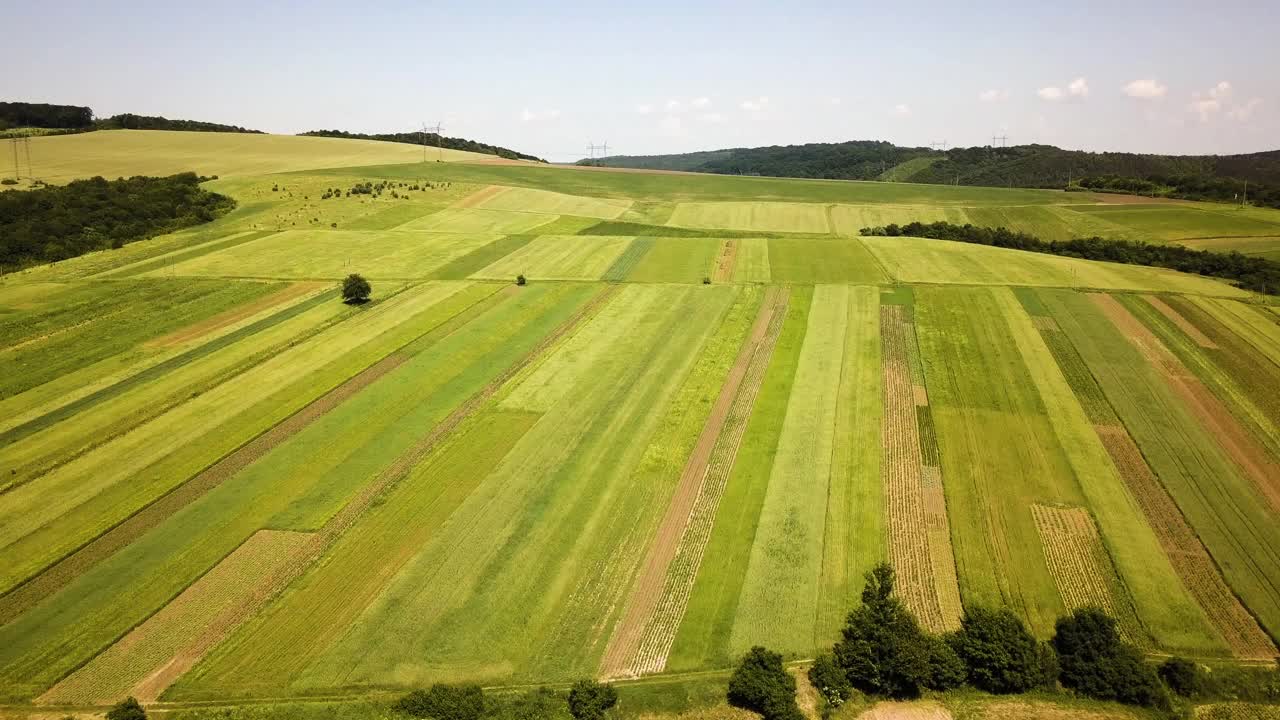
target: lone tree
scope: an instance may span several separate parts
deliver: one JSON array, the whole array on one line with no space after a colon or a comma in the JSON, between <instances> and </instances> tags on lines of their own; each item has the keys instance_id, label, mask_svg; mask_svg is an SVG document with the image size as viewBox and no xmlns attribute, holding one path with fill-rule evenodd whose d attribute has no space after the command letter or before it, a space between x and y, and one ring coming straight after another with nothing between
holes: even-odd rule
<instances>
[{"instance_id":1,"label":"lone tree","mask_svg":"<svg viewBox=\"0 0 1280 720\"><path fill-rule=\"evenodd\" d=\"M523 286L527 284L527 280L524 274L520 274L516 276L515 283L519 286Z\"/></svg>"},{"instance_id":2,"label":"lone tree","mask_svg":"<svg viewBox=\"0 0 1280 720\"><path fill-rule=\"evenodd\" d=\"M756 645L743 658L730 679L727 698L731 705L760 713L767 720L804 720L795 700L796 680L784 669L781 655Z\"/></svg>"},{"instance_id":3,"label":"lone tree","mask_svg":"<svg viewBox=\"0 0 1280 720\"><path fill-rule=\"evenodd\" d=\"M106 714L106 720L146 720L147 716L145 711L139 703L134 697L131 696L112 707Z\"/></svg>"},{"instance_id":4,"label":"lone tree","mask_svg":"<svg viewBox=\"0 0 1280 720\"><path fill-rule=\"evenodd\" d=\"M568 698L568 706L571 714L577 720L600 720L605 717L607 711L616 705L618 701L618 696L615 688L609 684L603 684L591 679L583 679L576 682L570 691Z\"/></svg>"},{"instance_id":5,"label":"lone tree","mask_svg":"<svg viewBox=\"0 0 1280 720\"><path fill-rule=\"evenodd\" d=\"M344 303L353 304L360 304L368 301L371 293L371 287L368 281L360 275L353 273L344 280L342 288L342 295Z\"/></svg>"}]
</instances>

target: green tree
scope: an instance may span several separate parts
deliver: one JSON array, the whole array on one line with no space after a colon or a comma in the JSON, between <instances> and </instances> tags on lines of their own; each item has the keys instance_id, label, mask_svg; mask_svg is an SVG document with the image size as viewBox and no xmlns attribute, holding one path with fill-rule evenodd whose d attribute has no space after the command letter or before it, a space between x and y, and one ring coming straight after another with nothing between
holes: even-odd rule
<instances>
[{"instance_id":1,"label":"green tree","mask_svg":"<svg viewBox=\"0 0 1280 720\"><path fill-rule=\"evenodd\" d=\"M583 679L576 682L570 691L568 698L568 704L570 712L576 720L601 720L611 708L617 704L618 696L615 688L609 684L603 684L591 679Z\"/></svg>"},{"instance_id":2,"label":"green tree","mask_svg":"<svg viewBox=\"0 0 1280 720\"><path fill-rule=\"evenodd\" d=\"M838 707L846 701L852 693L853 689L842 667L838 665L831 653L821 653L815 660L808 673L811 684L823 697L829 706Z\"/></svg>"},{"instance_id":3,"label":"green tree","mask_svg":"<svg viewBox=\"0 0 1280 720\"><path fill-rule=\"evenodd\" d=\"M416 690L404 696L392 706L395 710L417 718L429 718L433 720L479 720L484 716L486 707L482 689L476 685L458 685L436 684L426 691Z\"/></svg>"},{"instance_id":4,"label":"green tree","mask_svg":"<svg viewBox=\"0 0 1280 720\"><path fill-rule=\"evenodd\" d=\"M895 581L893 569L886 563L881 563L866 574L861 606L850 613L842 630L842 639L833 646L834 659L844 669L851 684L864 692L899 698L916 697L921 689L934 683L931 660L935 652L929 637L920 629L916 620L898 598L892 596Z\"/></svg>"},{"instance_id":5,"label":"green tree","mask_svg":"<svg viewBox=\"0 0 1280 720\"><path fill-rule=\"evenodd\" d=\"M795 700L796 681L783 667L781 655L756 645L743 657L730 679L727 698L731 705L763 714L765 720L803 720Z\"/></svg>"},{"instance_id":6,"label":"green tree","mask_svg":"<svg viewBox=\"0 0 1280 720\"><path fill-rule=\"evenodd\" d=\"M353 273L344 280L342 288L342 297L344 302L350 304L357 304L365 302L369 299L371 292L371 287L368 281L360 275Z\"/></svg>"},{"instance_id":7,"label":"green tree","mask_svg":"<svg viewBox=\"0 0 1280 720\"><path fill-rule=\"evenodd\" d=\"M1199 667L1193 661L1180 657L1173 657L1164 661L1157 669L1158 675L1168 688L1180 696L1189 698L1197 695L1201 687L1201 679Z\"/></svg>"},{"instance_id":8,"label":"green tree","mask_svg":"<svg viewBox=\"0 0 1280 720\"><path fill-rule=\"evenodd\" d=\"M1116 621L1099 608L1081 608L1057 621L1053 641L1061 666L1060 679L1064 685L1087 696L1130 704L1167 709L1170 702L1153 669L1145 663L1142 653L1135 647L1122 641L1116 628Z\"/></svg>"},{"instance_id":9,"label":"green tree","mask_svg":"<svg viewBox=\"0 0 1280 720\"><path fill-rule=\"evenodd\" d=\"M1045 683L1046 674L1042 665L1041 649L1020 618L1006 608L995 610L983 607L969 607L963 617L960 630L948 638L949 642L966 666L968 682L981 689L995 694L1024 692Z\"/></svg>"},{"instance_id":10,"label":"green tree","mask_svg":"<svg viewBox=\"0 0 1280 720\"><path fill-rule=\"evenodd\" d=\"M106 720L146 720L147 716L145 711L138 701L131 696L112 707L106 714Z\"/></svg>"},{"instance_id":11,"label":"green tree","mask_svg":"<svg viewBox=\"0 0 1280 720\"><path fill-rule=\"evenodd\" d=\"M523 286L527 284L527 279L522 273L516 276L515 283L519 286Z\"/></svg>"}]
</instances>

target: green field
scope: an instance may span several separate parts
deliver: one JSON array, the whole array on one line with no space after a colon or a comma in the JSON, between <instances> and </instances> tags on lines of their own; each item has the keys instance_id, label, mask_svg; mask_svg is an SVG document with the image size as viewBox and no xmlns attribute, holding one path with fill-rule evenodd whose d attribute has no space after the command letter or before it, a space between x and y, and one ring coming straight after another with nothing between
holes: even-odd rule
<instances>
[{"instance_id":1,"label":"green field","mask_svg":"<svg viewBox=\"0 0 1280 720\"><path fill-rule=\"evenodd\" d=\"M935 240L857 236L862 226L932 220L1005 226L1053 239L1088 235L1272 254L1280 213L1188 203L1101 204L1115 198L1052 191L624 172L479 162L462 152L425 164L412 146L315 138L118 131L35 139L57 181L84 175L188 170L226 175L208 186L237 198L238 209L206 226L0 277L0 702L47 711L108 705L128 693L182 710L208 703L357 698L453 680L505 686L656 674L674 686L724 668L755 643L804 661L835 640L869 567L901 550L901 537L929 535L928 563L911 579L937 588L936 605L1011 607L1042 640L1065 610L1095 601L1117 615L1125 634L1155 656L1177 653L1215 662L1270 660L1280 631L1280 319L1261 298L1210 277ZM339 303L337 281L355 271L373 282L370 303ZM891 503L904 484L924 514Z\"/></svg>"}]
</instances>

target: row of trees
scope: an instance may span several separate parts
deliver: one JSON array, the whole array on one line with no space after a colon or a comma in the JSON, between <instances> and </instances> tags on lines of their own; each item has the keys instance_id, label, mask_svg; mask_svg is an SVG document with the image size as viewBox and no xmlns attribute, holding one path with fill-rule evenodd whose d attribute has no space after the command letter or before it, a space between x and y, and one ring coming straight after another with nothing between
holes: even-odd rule
<instances>
[{"instance_id":1,"label":"row of trees","mask_svg":"<svg viewBox=\"0 0 1280 720\"><path fill-rule=\"evenodd\" d=\"M489 698L478 685L463 684L457 685L437 684L426 690L416 690L402 697L393 705L393 709L410 717L437 720L547 720L563 717L565 709L576 720L601 720L618 702L617 692L612 686L584 678L574 684L567 695L560 695L546 688L540 688L521 694Z\"/></svg>"},{"instance_id":2,"label":"row of trees","mask_svg":"<svg viewBox=\"0 0 1280 720\"><path fill-rule=\"evenodd\" d=\"M1280 185L1269 186L1232 177L1202 175L1152 176L1145 178L1111 175L1081 178L1078 182L1079 187L1091 190L1193 200L1230 202L1242 202L1246 200L1252 205L1280 208Z\"/></svg>"},{"instance_id":3,"label":"row of trees","mask_svg":"<svg viewBox=\"0 0 1280 720\"><path fill-rule=\"evenodd\" d=\"M382 133L378 134L352 133L339 130L316 130L300 134L307 136L373 140L435 147L493 155L510 159L519 159L546 162L540 158L505 148L462 138L455 138L440 136L434 133L413 132L401 133Z\"/></svg>"},{"instance_id":4,"label":"row of trees","mask_svg":"<svg viewBox=\"0 0 1280 720\"><path fill-rule=\"evenodd\" d=\"M1145 663L1141 651L1120 639L1115 620L1096 608L1080 609L1058 620L1052 642L1037 642L1017 615L1006 609L968 608L958 631L942 636L928 635L894 592L894 572L883 563L867 574L861 605L849 614L840 639L829 652L819 656L809 670L809 679L830 706L839 706L857 690L869 695L900 699L915 698L924 690L946 691L967 685L995 694L1023 693L1038 688L1055 688L1057 683L1089 697L1160 709L1170 709L1170 698L1155 669ZM745 655L729 683L729 703L761 713L766 720L796 720L801 717L794 701L795 682L783 669L781 656L758 646ZM1196 665L1177 659L1161 667L1174 690L1182 693L1195 684Z\"/></svg>"},{"instance_id":5,"label":"row of trees","mask_svg":"<svg viewBox=\"0 0 1280 720\"><path fill-rule=\"evenodd\" d=\"M125 113L97 120L93 124L95 130L124 129L167 130L199 132L216 132L262 134L262 132L238 126L209 122L166 118L159 116L147 116Z\"/></svg>"},{"instance_id":6,"label":"row of trees","mask_svg":"<svg viewBox=\"0 0 1280 720\"><path fill-rule=\"evenodd\" d=\"M0 192L0 271L10 271L34 264L59 261L96 250L120 247L127 243L213 220L234 207L233 199L201 189L199 183L206 180L190 172L166 177L135 177L110 181L100 177L72 182L64 186L45 186L22 192Z\"/></svg>"},{"instance_id":7,"label":"row of trees","mask_svg":"<svg viewBox=\"0 0 1280 720\"><path fill-rule=\"evenodd\" d=\"M1032 235L1002 227L994 228L954 224L945 222L925 223L914 222L903 225L891 224L886 226L862 228L860 234L866 236L898 236L940 239L1086 259L1164 268L1225 279L1242 288L1266 294L1280 294L1280 263L1234 251L1227 253L1191 249L1178 245L1161 245L1096 237L1047 242Z\"/></svg>"},{"instance_id":8,"label":"row of trees","mask_svg":"<svg viewBox=\"0 0 1280 720\"><path fill-rule=\"evenodd\" d=\"M89 107L38 103L12 102L0 102L0 129L16 128L20 127L81 129L90 127L93 122L93 112Z\"/></svg>"}]
</instances>

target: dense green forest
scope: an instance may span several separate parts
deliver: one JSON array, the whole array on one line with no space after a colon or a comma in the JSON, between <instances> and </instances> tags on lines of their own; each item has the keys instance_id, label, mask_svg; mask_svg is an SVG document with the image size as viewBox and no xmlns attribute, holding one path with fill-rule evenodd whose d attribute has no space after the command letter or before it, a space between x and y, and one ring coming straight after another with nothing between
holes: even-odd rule
<instances>
[{"instance_id":1,"label":"dense green forest","mask_svg":"<svg viewBox=\"0 0 1280 720\"><path fill-rule=\"evenodd\" d=\"M673 155L617 156L582 162L615 167L667 169L711 173L858 180L888 180L908 182L1043 188L1078 188L1197 200L1241 201L1247 192L1250 203L1280 208L1280 151L1227 156L1178 156L1072 151L1046 145L956 148L947 151L901 147L881 142L857 141L733 149Z\"/></svg>"},{"instance_id":2,"label":"dense green forest","mask_svg":"<svg viewBox=\"0 0 1280 720\"><path fill-rule=\"evenodd\" d=\"M24 191L0 192L0 271L6 272L35 264L58 261L96 250L120 247L126 243L159 235L192 225L208 222L233 208L236 203L230 198L201 189L198 184L206 179L189 172L161 178L139 177L109 181L100 177L72 182L64 186L47 186Z\"/></svg>"},{"instance_id":3,"label":"dense green forest","mask_svg":"<svg viewBox=\"0 0 1280 720\"><path fill-rule=\"evenodd\" d=\"M36 103L14 102L0 102L0 130L20 127L43 128L89 128L93 122L93 112L89 107Z\"/></svg>"},{"instance_id":4,"label":"dense green forest","mask_svg":"<svg viewBox=\"0 0 1280 720\"><path fill-rule=\"evenodd\" d=\"M261 131L249 129L243 127L216 123L188 120L172 119L156 116L143 116L125 113L94 121L94 128L102 130L122 129L169 130L181 131L245 133L261 134Z\"/></svg>"},{"instance_id":5,"label":"dense green forest","mask_svg":"<svg viewBox=\"0 0 1280 720\"><path fill-rule=\"evenodd\" d=\"M303 133L301 135L312 136L385 141L418 145L426 144L431 147L439 146L448 149L494 155L505 158L546 162L540 158L505 148L460 138L443 137L433 133L412 132L371 134L346 132L338 130L316 130Z\"/></svg>"},{"instance_id":6,"label":"dense green forest","mask_svg":"<svg viewBox=\"0 0 1280 720\"><path fill-rule=\"evenodd\" d=\"M1225 253L1192 249L1178 245L1160 245L1096 237L1047 242L1032 235L1002 227L992 228L941 222L927 223L914 222L903 225L891 224L886 226L862 228L859 234L867 236L915 237L947 240L1071 257L1135 265L1159 267L1225 279L1247 290L1274 295L1280 294L1280 263L1235 252Z\"/></svg>"}]
</instances>

